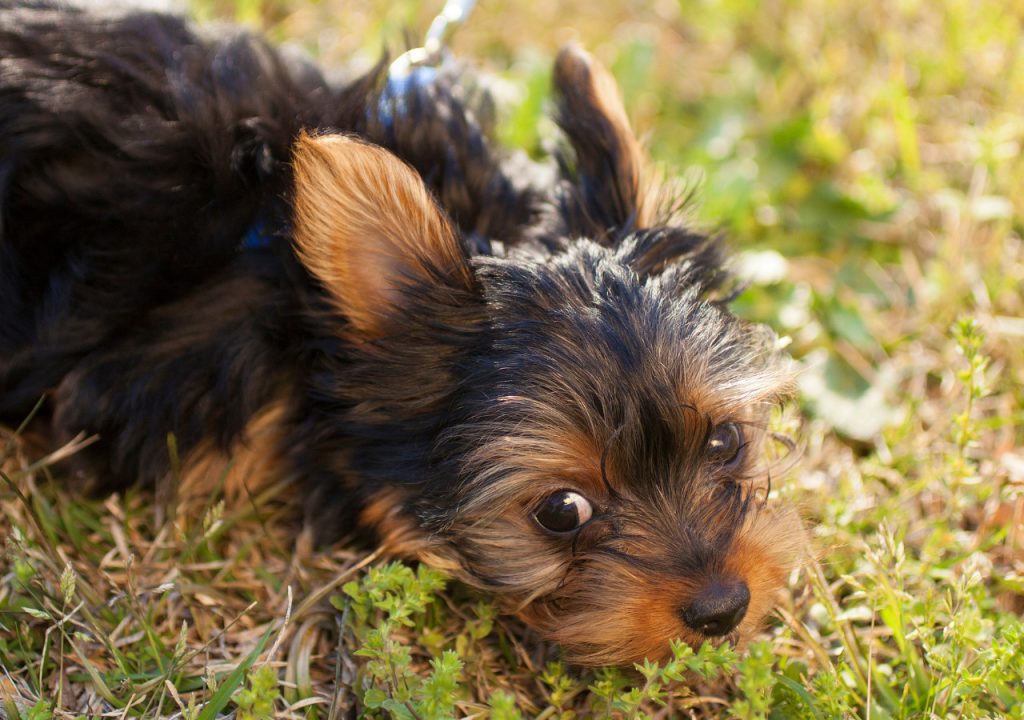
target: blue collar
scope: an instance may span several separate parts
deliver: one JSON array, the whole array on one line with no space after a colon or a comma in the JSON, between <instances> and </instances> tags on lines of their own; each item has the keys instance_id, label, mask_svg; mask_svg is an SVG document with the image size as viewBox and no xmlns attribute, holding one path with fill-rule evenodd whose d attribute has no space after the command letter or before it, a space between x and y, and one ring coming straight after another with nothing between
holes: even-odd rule
<instances>
[{"instance_id":1,"label":"blue collar","mask_svg":"<svg viewBox=\"0 0 1024 720\"><path fill-rule=\"evenodd\" d=\"M241 244L242 250L262 249L269 248L274 240L275 236L268 226L267 218L265 212L260 212L256 216L243 237Z\"/></svg>"}]
</instances>

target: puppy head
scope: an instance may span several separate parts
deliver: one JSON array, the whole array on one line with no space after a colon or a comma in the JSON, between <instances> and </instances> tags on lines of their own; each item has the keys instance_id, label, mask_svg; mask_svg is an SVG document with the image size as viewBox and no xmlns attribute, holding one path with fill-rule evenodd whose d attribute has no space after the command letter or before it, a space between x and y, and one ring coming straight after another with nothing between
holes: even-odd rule
<instances>
[{"instance_id":1,"label":"puppy head","mask_svg":"<svg viewBox=\"0 0 1024 720\"><path fill-rule=\"evenodd\" d=\"M295 250L330 302L341 361L319 375L316 397L327 397L321 422L336 426L338 491L363 500L360 522L375 528L394 551L445 567L470 584L497 592L506 604L581 663L624 663L663 656L676 636L696 645L709 638L743 639L758 627L799 555L802 537L793 511L768 506L769 470L761 461L768 412L790 389L786 362L774 350L770 332L737 319L715 298L726 280L717 242L659 220L641 178L643 162L610 77L589 58L574 49L560 55L555 76L562 125L573 147L551 201L559 208L561 236L548 238L549 255L510 253L507 258L468 257L456 232L410 168L379 148L343 137L302 138L295 152Z\"/></svg>"},{"instance_id":2,"label":"puppy head","mask_svg":"<svg viewBox=\"0 0 1024 720\"><path fill-rule=\"evenodd\" d=\"M628 264L636 249L632 241L615 251L582 241L544 263L489 261L476 267L491 313L491 351L472 366L480 384L460 399L465 409L439 436L438 453L459 459L457 487L414 504L422 518L458 555L457 567L475 584L502 592L530 623L561 643L579 663L618 663L663 656L671 638L681 637L697 646L707 638L742 638L757 628L800 553L801 535L794 513L766 505L771 469L761 459L769 411L788 389L786 366L773 353L769 334L736 320L725 309L701 297L701 275L696 267L641 276Z\"/></svg>"}]
</instances>

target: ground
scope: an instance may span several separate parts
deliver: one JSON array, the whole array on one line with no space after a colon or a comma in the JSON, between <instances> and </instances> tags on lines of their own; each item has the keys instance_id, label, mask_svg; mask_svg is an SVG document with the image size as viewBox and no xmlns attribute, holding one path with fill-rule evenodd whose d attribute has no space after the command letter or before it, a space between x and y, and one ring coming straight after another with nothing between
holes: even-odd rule
<instances>
[{"instance_id":1,"label":"ground","mask_svg":"<svg viewBox=\"0 0 1024 720\"><path fill-rule=\"evenodd\" d=\"M428 571L389 565L362 550L313 553L294 537L281 487L235 507L211 503L188 522L163 522L145 491L74 502L38 459L0 435L0 496L5 544L0 562L0 714L9 717L140 716L343 717L357 706L373 717L768 717L1024 717L1024 267L1024 6L1003 0L768 0L483 2L454 43L457 54L491 69L499 81L504 140L538 153L552 132L543 117L550 60L562 42L580 41L612 69L658 167L692 187L694 221L726 233L752 286L736 304L737 312L774 326L802 366L800 399L775 421L800 441L799 462L774 488L803 508L815 556L797 573L763 637L743 652L679 649L672 664L633 671L582 671L548 660L557 657L480 598ZM377 58L382 46L402 48L403 29L418 37L439 3L272 0L199 0L192 10L202 17L230 17L266 29L276 41L298 42L329 64Z\"/></svg>"}]
</instances>

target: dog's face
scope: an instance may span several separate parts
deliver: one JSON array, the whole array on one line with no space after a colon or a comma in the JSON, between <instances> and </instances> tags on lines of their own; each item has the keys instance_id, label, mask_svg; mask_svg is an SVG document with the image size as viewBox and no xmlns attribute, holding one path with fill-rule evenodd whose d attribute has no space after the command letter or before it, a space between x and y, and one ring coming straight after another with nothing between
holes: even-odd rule
<instances>
[{"instance_id":1,"label":"dog's face","mask_svg":"<svg viewBox=\"0 0 1024 720\"><path fill-rule=\"evenodd\" d=\"M682 264L658 275L640 275L629 260L641 240L633 238L614 250L579 240L548 262L489 261L476 266L489 312L491 350L470 367L477 384L463 400L462 420L442 433L438 452L460 458L458 491L447 498L437 517L422 513L457 552L460 568L477 584L507 594L522 610L523 617L567 648L576 660L595 664L661 657L670 638L681 637L697 646L706 638L736 637L757 627L793 565L799 539L795 517L765 507L770 477L761 452L769 411L786 387L785 371L773 356L769 334L738 321L723 308L700 298L699 268Z\"/></svg>"},{"instance_id":2,"label":"dog's face","mask_svg":"<svg viewBox=\"0 0 1024 720\"><path fill-rule=\"evenodd\" d=\"M494 590L544 635L561 643L578 663L623 663L664 656L673 637L697 645L709 638L742 638L758 627L801 549L799 523L793 512L768 508L769 473L761 458L769 410L787 393L788 375L767 331L736 319L713 297L724 281L717 242L672 226L655 227L653 203L640 181L641 159L610 78L581 53L568 50L557 61L555 81L562 98L562 124L575 150L576 168L555 202L563 224L542 240L547 252L512 248L505 258L468 258L456 233L413 172L381 149L342 137L303 138L295 151L295 249L343 319L337 329L353 359L337 390L348 402L347 421L404 431L421 439L393 447L395 473L419 451L418 469L371 494L361 521L376 528L396 550L444 567L476 586ZM365 465L379 476L389 463L386 450Z\"/></svg>"}]
</instances>

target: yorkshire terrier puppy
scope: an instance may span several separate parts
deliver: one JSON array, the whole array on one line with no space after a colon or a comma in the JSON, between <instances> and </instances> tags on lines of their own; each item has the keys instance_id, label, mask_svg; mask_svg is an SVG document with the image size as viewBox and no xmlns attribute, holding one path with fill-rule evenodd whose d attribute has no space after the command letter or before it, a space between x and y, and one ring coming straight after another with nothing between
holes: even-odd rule
<instances>
[{"instance_id":1,"label":"yorkshire terrier puppy","mask_svg":"<svg viewBox=\"0 0 1024 720\"><path fill-rule=\"evenodd\" d=\"M346 83L329 83L315 67L238 30L207 34L176 18L153 13L99 14L39 1L0 2L0 419L16 424L45 396L38 419L55 444L84 432L100 439L76 457L74 471L101 487L166 482L170 472L167 436L176 437L182 485L294 477L322 539L363 528L397 555L422 560L491 592L580 664L625 663L664 656L670 640L744 639L758 628L799 555L801 536L795 512L768 504L769 473L761 458L769 411L789 392L789 372L768 331L735 318L725 306L732 288L720 243L679 223L645 177L645 163L610 75L581 50L565 49L554 64L557 120L568 142L551 166L531 163L492 145L482 95L468 90L469 71L442 71L430 83L388 89L383 65Z\"/></svg>"}]
</instances>

